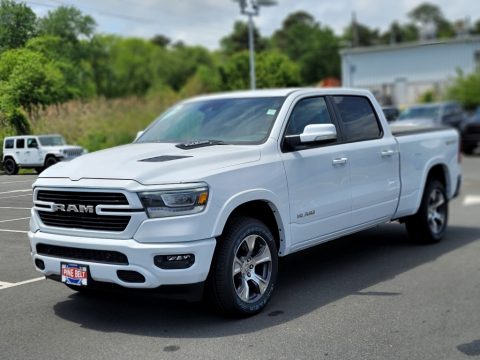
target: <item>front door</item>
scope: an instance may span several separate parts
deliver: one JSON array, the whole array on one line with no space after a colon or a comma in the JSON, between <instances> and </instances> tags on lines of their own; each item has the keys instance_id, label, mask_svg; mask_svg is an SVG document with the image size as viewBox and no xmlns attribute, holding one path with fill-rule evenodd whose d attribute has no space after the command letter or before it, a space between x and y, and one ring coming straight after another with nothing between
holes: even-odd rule
<instances>
[{"instance_id":1,"label":"front door","mask_svg":"<svg viewBox=\"0 0 480 360\"><path fill-rule=\"evenodd\" d=\"M324 237L351 226L351 202L349 161L346 157L346 146L341 144L337 141L327 145L311 144L292 150L282 149L282 158L285 168L289 192L292 247L301 247L301 243L312 243L319 242ZM326 103L325 97L317 97L300 98L295 105L289 118L284 136L298 135L302 133L305 126L312 124L335 124Z\"/></svg>"},{"instance_id":2,"label":"front door","mask_svg":"<svg viewBox=\"0 0 480 360\"><path fill-rule=\"evenodd\" d=\"M27 147L25 157L26 164L35 165L41 165L41 161L40 152L38 148L38 143L36 138L27 138Z\"/></svg>"}]
</instances>

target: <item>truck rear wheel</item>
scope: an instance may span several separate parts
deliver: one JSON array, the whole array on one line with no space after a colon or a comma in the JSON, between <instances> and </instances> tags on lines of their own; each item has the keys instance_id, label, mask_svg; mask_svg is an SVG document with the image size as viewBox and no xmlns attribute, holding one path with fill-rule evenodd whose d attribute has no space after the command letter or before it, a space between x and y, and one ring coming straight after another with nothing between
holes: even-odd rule
<instances>
[{"instance_id":1,"label":"truck rear wheel","mask_svg":"<svg viewBox=\"0 0 480 360\"><path fill-rule=\"evenodd\" d=\"M245 217L236 217L229 221L222 236L218 240L217 245L206 288L206 300L218 311L226 315L236 317L244 317L253 315L261 311L266 305L271 297L276 283L278 268L278 257L274 237L266 225L256 219Z\"/></svg>"},{"instance_id":2,"label":"truck rear wheel","mask_svg":"<svg viewBox=\"0 0 480 360\"><path fill-rule=\"evenodd\" d=\"M4 169L7 175L14 175L18 174L19 168L14 159L12 158L6 158L3 165L4 167Z\"/></svg>"},{"instance_id":3,"label":"truck rear wheel","mask_svg":"<svg viewBox=\"0 0 480 360\"><path fill-rule=\"evenodd\" d=\"M418 243L435 243L440 241L443 237L446 230L448 218L448 200L446 194L444 185L439 181L434 179L427 182L420 207L417 213L406 220L406 228L411 239Z\"/></svg>"}]
</instances>

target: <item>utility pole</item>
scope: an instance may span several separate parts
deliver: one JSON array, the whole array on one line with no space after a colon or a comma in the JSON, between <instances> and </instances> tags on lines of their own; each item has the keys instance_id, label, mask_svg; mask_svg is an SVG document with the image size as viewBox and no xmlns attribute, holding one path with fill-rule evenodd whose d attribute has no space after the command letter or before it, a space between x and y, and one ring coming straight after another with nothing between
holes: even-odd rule
<instances>
[{"instance_id":1,"label":"utility pole","mask_svg":"<svg viewBox=\"0 0 480 360\"><path fill-rule=\"evenodd\" d=\"M233 0L239 3L242 14L248 16L248 37L249 51L250 73L250 81L251 89L254 90L256 89L255 58L254 39L254 27L253 16L258 16L259 12L260 6L271 6L277 3L275 0Z\"/></svg>"}]
</instances>

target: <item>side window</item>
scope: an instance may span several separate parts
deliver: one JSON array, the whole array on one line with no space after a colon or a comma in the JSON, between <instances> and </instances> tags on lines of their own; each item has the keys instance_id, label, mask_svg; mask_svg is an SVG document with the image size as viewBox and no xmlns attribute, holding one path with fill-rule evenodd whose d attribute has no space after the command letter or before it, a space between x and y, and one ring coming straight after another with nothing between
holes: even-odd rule
<instances>
[{"instance_id":1,"label":"side window","mask_svg":"<svg viewBox=\"0 0 480 360\"><path fill-rule=\"evenodd\" d=\"M13 149L14 145L14 140L12 139L7 139L5 142L5 149Z\"/></svg>"},{"instance_id":2,"label":"side window","mask_svg":"<svg viewBox=\"0 0 480 360\"><path fill-rule=\"evenodd\" d=\"M369 140L378 138L382 135L382 131L380 127L374 111L368 99L360 96L334 96L333 99L340 114L341 121L345 131L345 136L347 141L356 141Z\"/></svg>"},{"instance_id":3,"label":"side window","mask_svg":"<svg viewBox=\"0 0 480 360\"><path fill-rule=\"evenodd\" d=\"M38 144L36 139L34 138L28 138L27 141L27 148L38 148Z\"/></svg>"},{"instance_id":4,"label":"side window","mask_svg":"<svg viewBox=\"0 0 480 360\"><path fill-rule=\"evenodd\" d=\"M17 139L16 142L16 148L19 149L23 149L25 146L25 139Z\"/></svg>"},{"instance_id":5,"label":"side window","mask_svg":"<svg viewBox=\"0 0 480 360\"><path fill-rule=\"evenodd\" d=\"M303 99L298 102L293 110L288 123L286 131L286 135L297 135L301 134L306 126L312 124L330 124L332 123L324 97L313 97Z\"/></svg>"}]
</instances>

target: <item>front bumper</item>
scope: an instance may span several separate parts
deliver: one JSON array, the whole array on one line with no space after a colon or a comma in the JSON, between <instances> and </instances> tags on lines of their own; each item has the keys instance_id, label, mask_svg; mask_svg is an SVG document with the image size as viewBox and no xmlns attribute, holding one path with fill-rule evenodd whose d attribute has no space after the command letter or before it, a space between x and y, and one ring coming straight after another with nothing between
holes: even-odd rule
<instances>
[{"instance_id":1,"label":"front bumper","mask_svg":"<svg viewBox=\"0 0 480 360\"><path fill-rule=\"evenodd\" d=\"M31 246L31 255L34 262L38 259L42 260L45 266L44 270L36 269L48 277L60 276L61 262L67 262L88 265L91 277L94 281L112 283L128 288L154 289L164 285L178 285L199 283L205 281L208 274L216 243L215 238L188 242L162 243L155 243L144 244L131 239L125 240L68 236L37 231L28 233ZM116 251L126 255L128 259L128 265L121 265L47 256L38 254L36 248L39 243L57 246L78 248L92 250ZM161 269L154 264L154 257L158 255L174 255L177 254L194 254L195 262L191 267L184 269ZM117 274L117 270L129 270L138 272L144 276L146 282L140 283L134 283L122 281Z\"/></svg>"}]
</instances>

